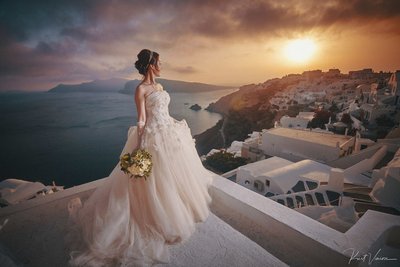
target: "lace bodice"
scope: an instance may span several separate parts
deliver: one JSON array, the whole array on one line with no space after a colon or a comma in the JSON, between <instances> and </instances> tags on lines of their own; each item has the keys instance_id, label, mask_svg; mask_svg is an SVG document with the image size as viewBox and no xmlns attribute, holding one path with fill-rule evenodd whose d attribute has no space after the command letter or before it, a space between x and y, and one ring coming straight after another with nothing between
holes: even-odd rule
<instances>
[{"instance_id":1,"label":"lace bodice","mask_svg":"<svg viewBox=\"0 0 400 267\"><path fill-rule=\"evenodd\" d=\"M179 121L169 115L170 94L164 90L157 91L152 92L145 98L146 120L143 134L140 140L140 147L147 147L151 146L156 150L160 149L159 143L158 143L153 139L159 140L160 138L164 138L170 139L172 146L176 146L180 147L182 144L182 140L191 141L194 145L196 140L192 138L190 129L185 119ZM180 135L185 132L184 136Z\"/></svg>"},{"instance_id":2,"label":"lace bodice","mask_svg":"<svg viewBox=\"0 0 400 267\"><path fill-rule=\"evenodd\" d=\"M164 90L154 91L147 96L145 101L146 113L146 123L145 130L148 132L152 132L161 128L170 126L176 120L169 115L169 109L168 109L170 101L170 95Z\"/></svg>"}]
</instances>

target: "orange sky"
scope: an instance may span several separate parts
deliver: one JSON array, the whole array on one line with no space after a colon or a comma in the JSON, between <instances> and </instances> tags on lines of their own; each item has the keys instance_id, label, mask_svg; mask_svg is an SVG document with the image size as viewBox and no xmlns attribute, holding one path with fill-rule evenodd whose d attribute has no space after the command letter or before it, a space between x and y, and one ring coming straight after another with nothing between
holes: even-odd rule
<instances>
[{"instance_id":1,"label":"orange sky","mask_svg":"<svg viewBox=\"0 0 400 267\"><path fill-rule=\"evenodd\" d=\"M398 49L400 41L400 1L395 0L303 1L226 1L222 0L196 1L176 1L117 1L112 6L106 1L58 1L52 4L47 1L2 2L0 8L5 11L0 14L0 91L13 90L46 90L60 83L73 83L115 77L122 77L130 79L141 78L133 66L137 53L144 47L160 52L163 63L163 78L226 85L239 85L262 82L270 78L281 77L290 73L300 73L304 70L338 68L343 72L371 67L376 71L394 71L400 68L400 57ZM314 41L317 50L310 59L296 64L283 54L286 43L298 38L308 38Z\"/></svg>"}]
</instances>

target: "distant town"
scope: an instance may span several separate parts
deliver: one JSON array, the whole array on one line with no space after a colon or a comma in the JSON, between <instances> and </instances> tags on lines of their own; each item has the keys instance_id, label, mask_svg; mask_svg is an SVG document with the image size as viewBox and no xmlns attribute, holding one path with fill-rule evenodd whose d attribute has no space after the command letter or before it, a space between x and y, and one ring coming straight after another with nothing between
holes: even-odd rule
<instances>
[{"instance_id":1,"label":"distant town","mask_svg":"<svg viewBox=\"0 0 400 267\"><path fill-rule=\"evenodd\" d=\"M291 74L278 79L269 80L264 83L244 86L221 102L210 105L212 109L222 113L228 118L233 109L238 106L242 109L255 107L273 119L273 126L253 131L243 140L235 140L224 149L213 149L201 158L206 162L215 159L218 153L232 154L237 158L247 159L247 163L220 175L246 188L306 215L341 232L347 232L369 209L400 216L400 131L398 127L400 118L400 70L393 73L375 72L371 69L365 69L342 74L339 69L331 69L326 72L319 70L306 71L301 74ZM242 97L242 102L235 101L238 97Z\"/></svg>"},{"instance_id":2,"label":"distant town","mask_svg":"<svg viewBox=\"0 0 400 267\"><path fill-rule=\"evenodd\" d=\"M366 137L374 139L385 136L388 131L399 123L399 115L397 111L400 105L398 85L400 77L400 71L393 73L375 72L371 69L365 69L357 71L351 71L347 74L343 74L337 69L331 69L325 73L320 70L307 71L300 75L288 75L282 79L298 83L288 87L286 91L278 93L269 101L276 110L288 110L295 105L305 105L307 111L312 109L316 112L308 113L299 113L297 117L291 119L286 116L277 123L285 127L292 127L303 128L307 125L311 128L321 128L337 133L344 133L349 131L354 135L357 130L362 137ZM328 123L323 119L328 117Z\"/></svg>"}]
</instances>

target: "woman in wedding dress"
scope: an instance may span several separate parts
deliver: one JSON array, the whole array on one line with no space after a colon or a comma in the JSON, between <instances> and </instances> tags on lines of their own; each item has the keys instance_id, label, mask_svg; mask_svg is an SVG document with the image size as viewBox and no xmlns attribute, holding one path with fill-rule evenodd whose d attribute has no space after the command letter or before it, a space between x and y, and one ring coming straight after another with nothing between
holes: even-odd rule
<instances>
[{"instance_id":1,"label":"woman in wedding dress","mask_svg":"<svg viewBox=\"0 0 400 267\"><path fill-rule=\"evenodd\" d=\"M169 245L185 242L195 231L195 223L203 222L208 218L211 199L208 189L212 182L213 174L204 168L195 148L195 143L185 119L178 121L169 115L168 107L171 97L155 79L160 76L161 64L159 54L144 48L139 54L135 66L144 78L135 91L135 99L138 116L137 126L129 127L127 141L120 155L142 148L152 154L153 167L150 175L146 180L142 178L131 178L120 169L119 161L111 173L83 204L79 198L73 199L67 204L70 217L69 230L66 237L70 250L70 266L151 266L158 263L170 263Z\"/></svg>"}]
</instances>

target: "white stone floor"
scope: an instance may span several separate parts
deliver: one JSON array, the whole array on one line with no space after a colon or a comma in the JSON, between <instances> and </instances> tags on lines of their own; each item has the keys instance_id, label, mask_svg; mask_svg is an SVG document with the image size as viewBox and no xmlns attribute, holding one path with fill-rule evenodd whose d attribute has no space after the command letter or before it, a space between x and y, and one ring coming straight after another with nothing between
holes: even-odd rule
<instances>
[{"instance_id":1,"label":"white stone floor","mask_svg":"<svg viewBox=\"0 0 400 267\"><path fill-rule=\"evenodd\" d=\"M4 254L4 248L10 252L22 266L42 267L47 266L68 266L68 253L64 243L63 233L65 228L68 216L66 205L69 199L78 196L84 199L88 195L87 191L24 210L10 215L0 216L0 225L7 219L9 220L0 231L0 244L3 248L0 252ZM159 267L195 267L199 266L220 267L227 266L232 267L253 266L288 266L260 246L233 228L211 212L206 222L197 224L197 230L187 242L170 246L171 258L171 263L155 265ZM0 266L7 266L6 262L0 254Z\"/></svg>"}]
</instances>

